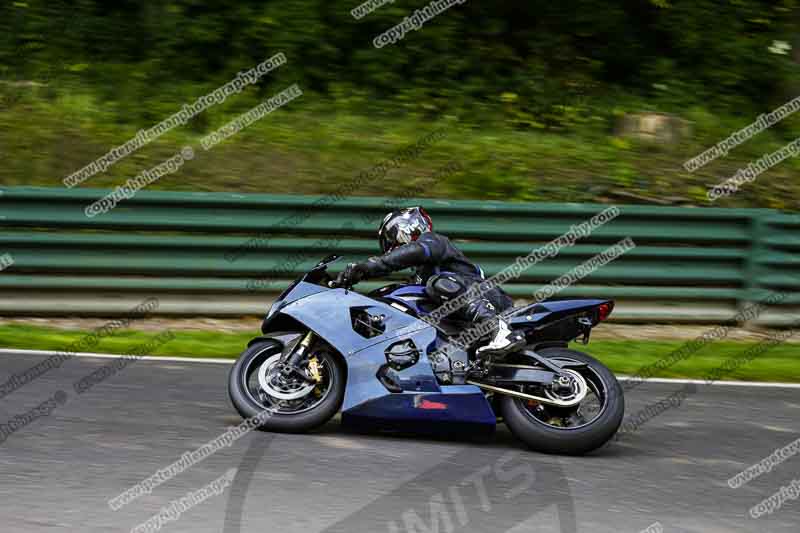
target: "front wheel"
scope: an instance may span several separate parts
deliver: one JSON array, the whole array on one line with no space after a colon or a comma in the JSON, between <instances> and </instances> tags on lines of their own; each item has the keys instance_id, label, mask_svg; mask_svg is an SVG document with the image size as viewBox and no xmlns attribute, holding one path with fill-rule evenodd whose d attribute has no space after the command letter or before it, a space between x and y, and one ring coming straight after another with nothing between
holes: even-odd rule
<instances>
[{"instance_id":1,"label":"front wheel","mask_svg":"<svg viewBox=\"0 0 800 533\"><path fill-rule=\"evenodd\" d=\"M624 399L622 389L613 373L597 360L581 352L559 347L543 349L540 354L580 375L579 381L586 384L587 392L581 403L573 407L557 407L529 400L503 396L499 399L501 413L508 427L514 435L534 450L552 454L582 455L600 447L613 437L622 422L624 414ZM540 389L522 390L537 395L553 396L554 392Z\"/></svg>"},{"instance_id":2,"label":"front wheel","mask_svg":"<svg viewBox=\"0 0 800 533\"><path fill-rule=\"evenodd\" d=\"M260 428L268 431L294 433L307 432L324 424L336 414L342 403L345 391L345 369L337 354L319 341L312 347L303 365L307 374L314 379L310 382L296 376L287 377L281 373L284 344L275 339L265 339L250 346L240 357L230 371L228 388L230 399L237 410L244 418L261 417Z\"/></svg>"}]
</instances>

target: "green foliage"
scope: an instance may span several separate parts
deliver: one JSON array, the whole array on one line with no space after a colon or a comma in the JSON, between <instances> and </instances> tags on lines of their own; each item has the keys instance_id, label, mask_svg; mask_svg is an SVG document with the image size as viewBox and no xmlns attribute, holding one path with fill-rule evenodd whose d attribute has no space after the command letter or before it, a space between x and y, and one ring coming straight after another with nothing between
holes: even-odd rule
<instances>
[{"instance_id":1,"label":"green foliage","mask_svg":"<svg viewBox=\"0 0 800 533\"><path fill-rule=\"evenodd\" d=\"M698 190L733 172L752 155L781 146L799 134L800 117L788 119L698 175L686 176L680 163L800 93L800 70L793 60L798 9L797 0L678 1L662 0L471 1L451 8L395 44L376 50L371 40L427 2L398 0L357 21L349 13L358 1L290 0L190 0L101 2L97 0L30 0L0 4L0 154L8 163L0 171L0 183L53 184L143 128L151 126L279 51L286 54L289 63L120 163L86 185L118 184L119 178L152 166L187 142L192 142L295 81L306 94L280 113L236 136L178 182L194 189L248 190L241 172L256 173L259 186L283 187L268 175L297 175L292 184L298 192L319 192L331 182L331 169L349 175L409 142L434 123L452 123L463 145L450 145L450 156L466 162L464 174L443 184L438 194L527 200L597 198L600 190L628 189L667 180L649 195L679 196L698 204ZM610 137L620 114L639 111L673 112L692 123L694 136L675 149L653 150ZM795 188L773 196L767 188L729 200L732 204L797 207ZM775 175L782 178L795 167L788 161ZM445 158L440 154L424 168L423 173ZM175 185L166 179L153 186Z\"/></svg>"}]
</instances>

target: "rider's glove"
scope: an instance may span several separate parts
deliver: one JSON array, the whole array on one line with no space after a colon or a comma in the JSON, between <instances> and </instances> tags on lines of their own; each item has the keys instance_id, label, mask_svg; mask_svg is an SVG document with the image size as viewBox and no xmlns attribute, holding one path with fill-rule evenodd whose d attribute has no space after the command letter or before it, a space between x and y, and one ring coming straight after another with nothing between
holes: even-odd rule
<instances>
[{"instance_id":1,"label":"rider's glove","mask_svg":"<svg viewBox=\"0 0 800 533\"><path fill-rule=\"evenodd\" d=\"M336 284L341 287L350 287L362 280L367 276L368 270L363 263L349 263L346 267L337 277Z\"/></svg>"}]
</instances>

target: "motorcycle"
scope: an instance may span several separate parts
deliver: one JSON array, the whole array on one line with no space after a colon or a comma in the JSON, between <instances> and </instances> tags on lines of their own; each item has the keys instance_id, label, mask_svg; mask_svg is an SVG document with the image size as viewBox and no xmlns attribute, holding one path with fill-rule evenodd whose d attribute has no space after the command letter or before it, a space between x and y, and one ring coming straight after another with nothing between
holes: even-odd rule
<instances>
[{"instance_id":1,"label":"motorcycle","mask_svg":"<svg viewBox=\"0 0 800 533\"><path fill-rule=\"evenodd\" d=\"M624 415L624 392L613 373L590 355L567 348L570 341L588 342L592 328L609 317L614 307L613 300L550 300L505 311L504 316L514 332L525 337L524 347L510 354L478 361L474 356L474 347L450 342L469 325L447 317L440 321L423 320L437 307L426 295L424 285L390 284L365 295L344 287L338 287L327 267L341 257L330 255L292 283L271 306L261 326L262 335L251 340L230 371L228 387L231 401L243 418L257 418L260 429L276 432L308 432L326 423L341 411L341 424L363 430L385 430L418 433L465 432L471 435L492 435L498 423L505 423L512 433L533 450L558 454L581 455L603 446L617 432Z\"/></svg>"}]
</instances>

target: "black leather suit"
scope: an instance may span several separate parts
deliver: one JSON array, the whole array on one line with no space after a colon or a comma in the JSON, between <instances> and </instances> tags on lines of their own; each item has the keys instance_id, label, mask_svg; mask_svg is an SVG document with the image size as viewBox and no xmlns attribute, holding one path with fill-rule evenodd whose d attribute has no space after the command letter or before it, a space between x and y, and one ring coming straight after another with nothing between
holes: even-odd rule
<instances>
[{"instance_id":1,"label":"black leather suit","mask_svg":"<svg viewBox=\"0 0 800 533\"><path fill-rule=\"evenodd\" d=\"M414 242L402 245L383 255L370 258L366 263L362 263L367 276L371 278L385 275L389 273L411 267L415 267L415 283L426 284L426 291L433 300L440 304L452 299L463 293L472 285L485 280L483 271L466 257L446 236L432 232L425 232ZM452 314L453 318L479 323L496 317L498 313L512 306L514 301L500 288L496 287L478 297L468 302Z\"/></svg>"}]
</instances>

